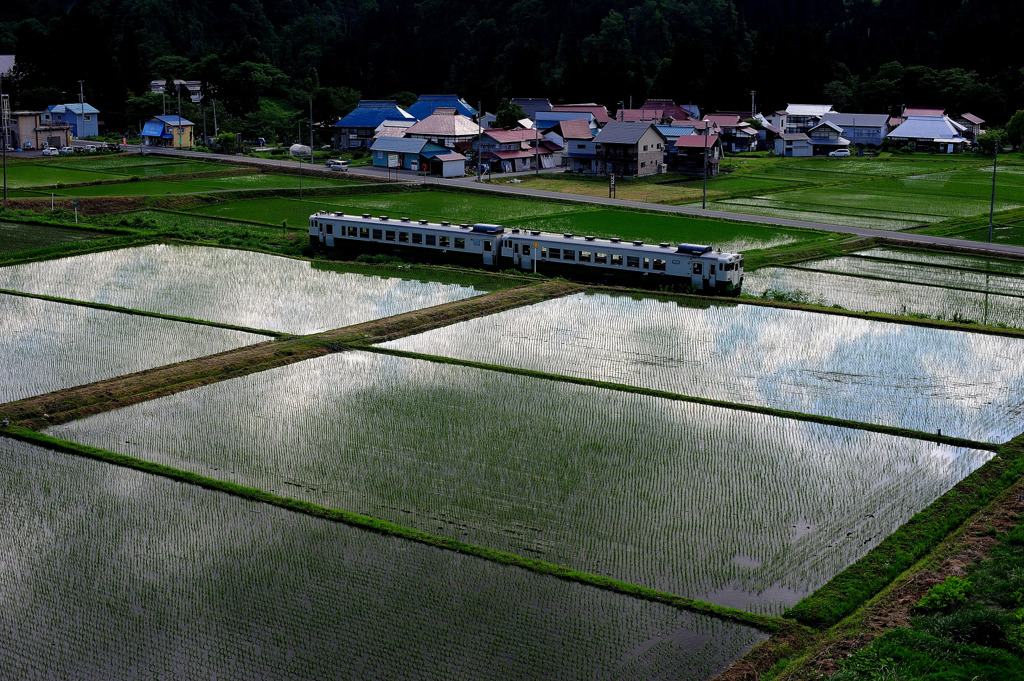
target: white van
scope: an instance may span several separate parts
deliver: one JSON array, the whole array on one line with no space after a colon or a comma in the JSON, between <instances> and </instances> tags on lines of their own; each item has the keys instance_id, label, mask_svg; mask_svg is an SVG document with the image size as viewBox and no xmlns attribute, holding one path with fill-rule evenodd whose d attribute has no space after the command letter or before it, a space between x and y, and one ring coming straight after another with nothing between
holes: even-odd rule
<instances>
[{"instance_id":1,"label":"white van","mask_svg":"<svg viewBox=\"0 0 1024 681\"><path fill-rule=\"evenodd\" d=\"M341 160L329 159L325 164L329 169L337 171L347 171L349 167L349 162L345 160Z\"/></svg>"}]
</instances>

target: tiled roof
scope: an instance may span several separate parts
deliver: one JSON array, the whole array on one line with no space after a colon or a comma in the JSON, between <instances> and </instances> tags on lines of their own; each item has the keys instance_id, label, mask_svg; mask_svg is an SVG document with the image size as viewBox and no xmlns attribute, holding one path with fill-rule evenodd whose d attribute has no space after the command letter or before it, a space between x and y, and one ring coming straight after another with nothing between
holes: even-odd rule
<instances>
[{"instance_id":1,"label":"tiled roof","mask_svg":"<svg viewBox=\"0 0 1024 681\"><path fill-rule=\"evenodd\" d=\"M985 121L979 117L974 115L970 113L965 113L961 115L961 118L975 125L982 125Z\"/></svg>"},{"instance_id":2,"label":"tiled roof","mask_svg":"<svg viewBox=\"0 0 1024 681\"><path fill-rule=\"evenodd\" d=\"M534 140L537 132L533 130L518 129L514 130L491 129L484 131L483 134L502 144L508 144Z\"/></svg>"},{"instance_id":3,"label":"tiled roof","mask_svg":"<svg viewBox=\"0 0 1024 681\"><path fill-rule=\"evenodd\" d=\"M738 114L707 114L704 118L705 121L709 121L715 123L720 127L731 126L738 126L743 125L743 121Z\"/></svg>"},{"instance_id":4,"label":"tiled roof","mask_svg":"<svg viewBox=\"0 0 1024 681\"><path fill-rule=\"evenodd\" d=\"M421 95L417 101L408 108L407 112L413 117L420 120L425 119L436 111L439 107L453 108L463 115L469 117L475 116L478 111L457 95L450 94L446 95Z\"/></svg>"},{"instance_id":5,"label":"tiled roof","mask_svg":"<svg viewBox=\"0 0 1024 681\"><path fill-rule=\"evenodd\" d=\"M334 127L361 128L375 128L386 120L413 119L411 115L399 107L394 101L382 100L364 100L359 102L358 107L337 122Z\"/></svg>"},{"instance_id":6,"label":"tiled roof","mask_svg":"<svg viewBox=\"0 0 1024 681\"><path fill-rule=\"evenodd\" d=\"M645 133L652 128L657 132L657 128L653 124L615 121L610 121L595 138L595 142L603 144L636 144ZM664 138L662 134L658 132L659 137Z\"/></svg>"},{"instance_id":7,"label":"tiled roof","mask_svg":"<svg viewBox=\"0 0 1024 681\"><path fill-rule=\"evenodd\" d=\"M832 105L826 104L789 104L784 112L789 115L800 116L820 116L833 111Z\"/></svg>"},{"instance_id":8,"label":"tiled roof","mask_svg":"<svg viewBox=\"0 0 1024 681\"><path fill-rule=\"evenodd\" d=\"M930 107L906 107L902 114L904 118L908 118L911 116L928 116L939 117L944 115L946 111L942 108Z\"/></svg>"},{"instance_id":9,"label":"tiled roof","mask_svg":"<svg viewBox=\"0 0 1024 681\"><path fill-rule=\"evenodd\" d=\"M464 161L467 159L464 155L454 152L449 152L447 153L441 153L434 156L433 158L440 161L445 162L460 161Z\"/></svg>"},{"instance_id":10,"label":"tiled roof","mask_svg":"<svg viewBox=\"0 0 1024 681\"><path fill-rule=\"evenodd\" d=\"M510 103L521 106L529 118L539 112L552 110L552 106L547 98L511 98Z\"/></svg>"},{"instance_id":11,"label":"tiled roof","mask_svg":"<svg viewBox=\"0 0 1024 681\"><path fill-rule=\"evenodd\" d=\"M578 139L589 140L594 137L586 120L581 119L575 120L566 120L559 123L563 139Z\"/></svg>"},{"instance_id":12,"label":"tiled roof","mask_svg":"<svg viewBox=\"0 0 1024 681\"><path fill-rule=\"evenodd\" d=\"M406 134L410 136L415 135L431 135L451 137L476 135L480 131L477 123L469 118L456 112L454 108L440 107L434 113L407 129Z\"/></svg>"},{"instance_id":13,"label":"tiled roof","mask_svg":"<svg viewBox=\"0 0 1024 681\"><path fill-rule=\"evenodd\" d=\"M830 112L825 114L822 118L822 122L830 122L843 128L848 127L880 127L888 121L889 117L885 114L845 113Z\"/></svg>"},{"instance_id":14,"label":"tiled roof","mask_svg":"<svg viewBox=\"0 0 1024 681\"><path fill-rule=\"evenodd\" d=\"M675 142L674 147L679 148L702 148L706 146L710 148L718 142L719 135L710 135L706 137L702 134L695 134L693 135L683 135Z\"/></svg>"},{"instance_id":15,"label":"tiled roof","mask_svg":"<svg viewBox=\"0 0 1024 681\"><path fill-rule=\"evenodd\" d=\"M606 107L596 104L571 104L567 105L557 105L551 106L551 111L589 113L594 116L595 120L600 124L608 123L611 120Z\"/></svg>"},{"instance_id":16,"label":"tiled roof","mask_svg":"<svg viewBox=\"0 0 1024 681\"><path fill-rule=\"evenodd\" d=\"M160 116L154 116L153 118L162 122L167 125L174 126L193 126L194 123L176 115L162 115Z\"/></svg>"},{"instance_id":17,"label":"tiled roof","mask_svg":"<svg viewBox=\"0 0 1024 681\"><path fill-rule=\"evenodd\" d=\"M888 137L915 139L951 138L959 136L961 130L957 125L944 116L940 117L932 116L909 116L907 120L889 133Z\"/></svg>"},{"instance_id":18,"label":"tiled roof","mask_svg":"<svg viewBox=\"0 0 1024 681\"><path fill-rule=\"evenodd\" d=\"M655 110L661 112L661 117L676 120L688 120L692 118L690 113L676 104L673 99L657 99L649 98L640 109L643 110Z\"/></svg>"},{"instance_id":19,"label":"tiled roof","mask_svg":"<svg viewBox=\"0 0 1024 681\"><path fill-rule=\"evenodd\" d=\"M811 139L804 133L785 133L781 136L784 141L808 141Z\"/></svg>"}]
</instances>

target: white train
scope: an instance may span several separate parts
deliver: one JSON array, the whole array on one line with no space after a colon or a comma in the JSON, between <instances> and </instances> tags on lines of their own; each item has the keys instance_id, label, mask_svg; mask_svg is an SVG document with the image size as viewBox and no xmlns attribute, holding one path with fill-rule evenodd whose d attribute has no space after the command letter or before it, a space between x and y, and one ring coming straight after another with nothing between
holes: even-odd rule
<instances>
[{"instance_id":1,"label":"white train","mask_svg":"<svg viewBox=\"0 0 1024 681\"><path fill-rule=\"evenodd\" d=\"M625 242L621 240L523 230L491 224L450 224L366 214L355 216L337 212L321 211L309 217L310 244L315 248L335 249L347 254L378 253L402 255L422 261L449 262L496 268L516 267L522 270L613 283L639 283L646 286L677 283L694 290L736 294L741 290L743 279L743 255L712 250L710 246L683 244L673 247L666 243L654 245L639 241Z\"/></svg>"}]
</instances>

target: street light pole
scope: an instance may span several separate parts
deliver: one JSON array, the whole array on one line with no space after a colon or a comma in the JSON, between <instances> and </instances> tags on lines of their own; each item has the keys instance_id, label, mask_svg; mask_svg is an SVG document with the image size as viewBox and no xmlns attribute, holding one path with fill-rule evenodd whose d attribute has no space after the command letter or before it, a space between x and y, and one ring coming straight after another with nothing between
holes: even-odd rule
<instances>
[{"instance_id":1,"label":"street light pole","mask_svg":"<svg viewBox=\"0 0 1024 681\"><path fill-rule=\"evenodd\" d=\"M310 116L310 133L311 137L310 152L310 161L312 166L314 162L313 150L314 146L313 117L312 97L309 98Z\"/></svg>"},{"instance_id":2,"label":"street light pole","mask_svg":"<svg viewBox=\"0 0 1024 681\"><path fill-rule=\"evenodd\" d=\"M992 186L990 209L989 229L988 234L988 240L991 244L993 240L993 228L994 206L996 183L996 169L997 165L999 142L997 137L994 141L994 156L993 163Z\"/></svg>"},{"instance_id":3,"label":"street light pole","mask_svg":"<svg viewBox=\"0 0 1024 681\"><path fill-rule=\"evenodd\" d=\"M704 135L703 166L703 178L702 201L702 210L706 209L706 191L707 177L708 155L709 126L709 122L705 121Z\"/></svg>"}]
</instances>

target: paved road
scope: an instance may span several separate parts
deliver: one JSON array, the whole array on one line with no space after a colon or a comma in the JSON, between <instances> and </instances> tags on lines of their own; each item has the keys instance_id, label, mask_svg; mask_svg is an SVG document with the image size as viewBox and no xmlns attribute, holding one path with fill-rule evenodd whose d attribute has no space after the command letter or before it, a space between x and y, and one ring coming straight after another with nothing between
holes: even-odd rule
<instances>
[{"instance_id":1,"label":"paved road","mask_svg":"<svg viewBox=\"0 0 1024 681\"><path fill-rule=\"evenodd\" d=\"M912 244L941 245L959 249L984 251L1024 256L1024 247L895 231L862 228L801 220L745 214L716 210L707 210L688 205L677 206L572 194L527 188L513 184L478 183L475 177L455 178L425 177L411 171L357 166L347 172L353 179L362 176L402 182L457 186L475 190L514 197L560 200L612 207L639 208L650 211L712 218L766 225L801 228L866 237L879 237ZM208 159L212 157L229 161L293 168L299 164L290 161L161 149L157 150L146 148L144 153L155 153L186 156ZM320 166L303 164L303 170L334 175L346 175ZM516 175L531 175L534 171L500 175L511 179ZM560 172L560 169L541 169L541 173Z\"/></svg>"}]
</instances>

